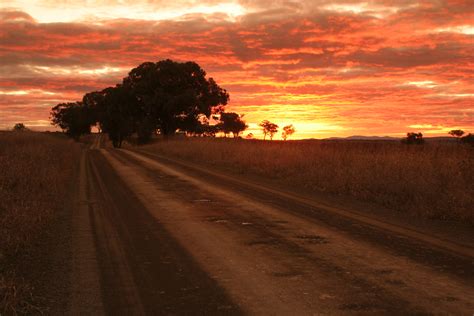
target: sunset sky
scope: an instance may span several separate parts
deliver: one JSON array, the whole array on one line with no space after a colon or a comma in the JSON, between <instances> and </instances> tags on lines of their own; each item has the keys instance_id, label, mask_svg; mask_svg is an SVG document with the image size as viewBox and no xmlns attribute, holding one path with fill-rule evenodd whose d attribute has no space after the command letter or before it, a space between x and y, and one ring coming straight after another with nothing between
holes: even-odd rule
<instances>
[{"instance_id":1,"label":"sunset sky","mask_svg":"<svg viewBox=\"0 0 474 316\"><path fill-rule=\"evenodd\" d=\"M365 135L386 135L399 136L409 131L420 131L428 135L447 135L447 131L458 128L474 133L474 4L472 0L433 1L389 0L372 1L266 0L202 0L0 0L0 129L7 129L19 122L38 130L53 129L49 122L49 109L60 102L80 100L84 93L102 89L121 81L130 69L145 61L157 61L168 58L179 61L195 61L230 94L229 110L243 113L250 126L249 132L259 135L256 124L265 118L282 126L293 122L297 130L295 138Z\"/></svg>"}]
</instances>

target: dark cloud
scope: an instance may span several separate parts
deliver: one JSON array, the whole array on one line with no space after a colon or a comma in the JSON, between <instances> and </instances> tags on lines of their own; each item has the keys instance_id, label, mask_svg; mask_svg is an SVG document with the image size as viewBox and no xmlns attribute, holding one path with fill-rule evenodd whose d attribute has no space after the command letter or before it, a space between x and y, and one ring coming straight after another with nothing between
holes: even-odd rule
<instances>
[{"instance_id":1,"label":"dark cloud","mask_svg":"<svg viewBox=\"0 0 474 316\"><path fill-rule=\"evenodd\" d=\"M14 10L2 10L4 11L0 11L0 21L13 23L24 22L34 23L35 21L30 15L25 12Z\"/></svg>"},{"instance_id":2,"label":"dark cloud","mask_svg":"<svg viewBox=\"0 0 474 316\"><path fill-rule=\"evenodd\" d=\"M438 45L432 48L428 47L401 47L395 48L389 47L380 49L374 52L359 50L347 57L349 59L364 64L386 67L408 68L412 67L432 65L437 65L452 64L457 65L463 62L473 62L474 58L471 54L467 54L461 50L466 47L460 47L453 43L450 45Z\"/></svg>"}]
</instances>

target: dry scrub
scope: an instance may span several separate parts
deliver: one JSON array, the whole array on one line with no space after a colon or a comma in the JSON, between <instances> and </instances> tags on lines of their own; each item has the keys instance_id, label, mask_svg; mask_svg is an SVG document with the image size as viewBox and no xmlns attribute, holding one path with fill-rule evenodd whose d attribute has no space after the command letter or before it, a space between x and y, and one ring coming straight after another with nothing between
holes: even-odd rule
<instances>
[{"instance_id":1,"label":"dry scrub","mask_svg":"<svg viewBox=\"0 0 474 316\"><path fill-rule=\"evenodd\" d=\"M227 139L194 139L163 140L147 146L146 149L200 163L209 163L233 169L236 173L248 173L285 182L293 188L303 187L310 190L354 197L362 201L374 202L396 210L425 217L474 221L474 148L460 144L438 143L431 143L421 146L404 145L397 142L358 142L344 141L334 142L318 141L268 142Z\"/></svg>"},{"instance_id":2,"label":"dry scrub","mask_svg":"<svg viewBox=\"0 0 474 316\"><path fill-rule=\"evenodd\" d=\"M0 314L31 313L38 312L32 292L32 285L21 276L21 271L15 271L17 261L27 257L33 243L48 226L55 214L63 205L79 153L80 146L60 136L28 132L2 132L0 136Z\"/></svg>"}]
</instances>

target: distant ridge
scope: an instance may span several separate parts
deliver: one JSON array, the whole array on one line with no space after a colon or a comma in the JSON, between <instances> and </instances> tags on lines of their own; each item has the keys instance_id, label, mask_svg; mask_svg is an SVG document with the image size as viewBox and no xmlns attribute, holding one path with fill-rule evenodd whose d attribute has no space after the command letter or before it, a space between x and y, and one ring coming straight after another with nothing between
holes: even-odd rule
<instances>
[{"instance_id":1,"label":"distant ridge","mask_svg":"<svg viewBox=\"0 0 474 316\"><path fill-rule=\"evenodd\" d=\"M323 139L325 140L392 140L392 141L396 140L400 140L400 138L393 137L387 136L367 136L353 135L355 136L343 137L333 137Z\"/></svg>"}]
</instances>

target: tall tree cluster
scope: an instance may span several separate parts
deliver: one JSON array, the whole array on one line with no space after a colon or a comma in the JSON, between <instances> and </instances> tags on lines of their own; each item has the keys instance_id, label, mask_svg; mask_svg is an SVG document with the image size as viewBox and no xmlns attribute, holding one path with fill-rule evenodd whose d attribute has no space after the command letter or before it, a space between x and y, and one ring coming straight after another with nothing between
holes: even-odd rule
<instances>
[{"instance_id":1,"label":"tall tree cluster","mask_svg":"<svg viewBox=\"0 0 474 316\"><path fill-rule=\"evenodd\" d=\"M97 125L99 129L108 134L114 146L120 147L124 139L135 133L139 141L144 142L148 141L154 133L158 132L165 136L174 134L178 130L194 135L208 135L212 136L221 131L226 134L231 133L238 136L247 126L238 113L226 113L224 109L229 100L229 94L211 78L207 78L204 70L195 62L177 62L167 59L156 63L146 62L131 70L127 77L121 83L103 90L87 93L80 102L58 104L51 110L51 119L53 124L60 127L70 136L77 139L83 134L89 133L92 126ZM211 116L219 122L214 125L209 124Z\"/></svg>"}]
</instances>

